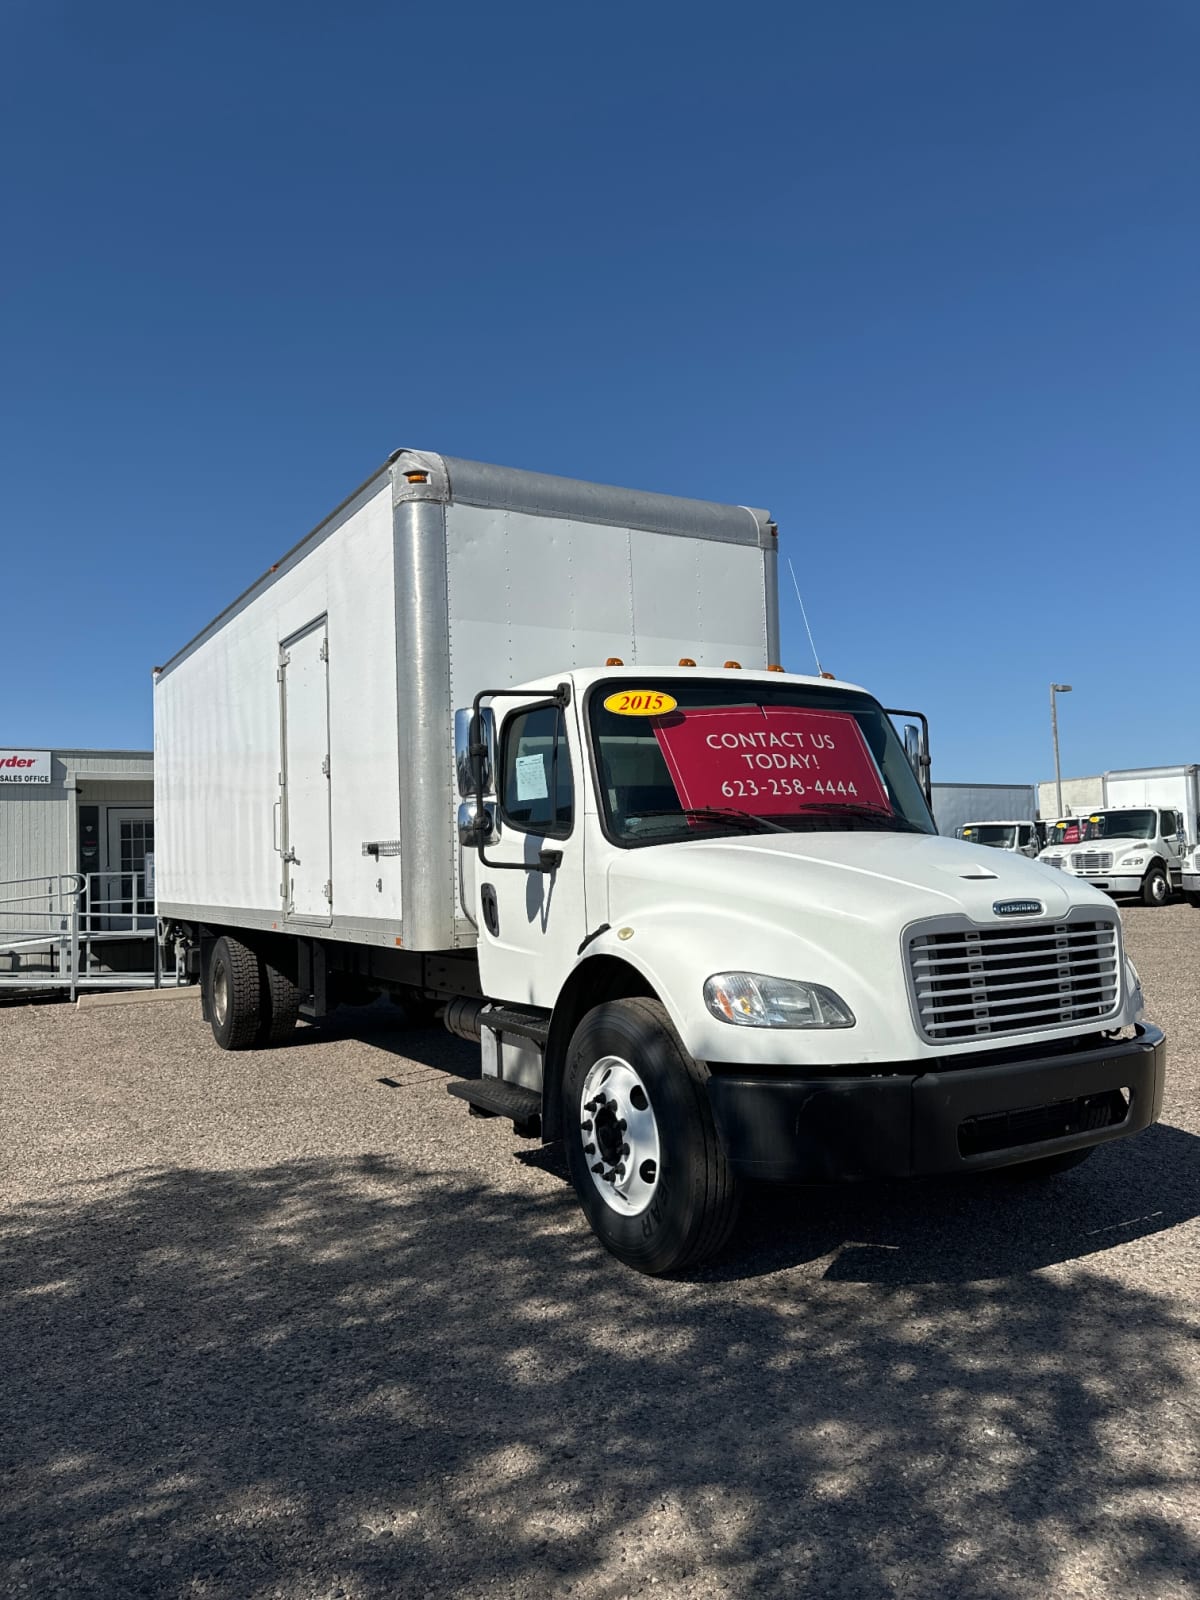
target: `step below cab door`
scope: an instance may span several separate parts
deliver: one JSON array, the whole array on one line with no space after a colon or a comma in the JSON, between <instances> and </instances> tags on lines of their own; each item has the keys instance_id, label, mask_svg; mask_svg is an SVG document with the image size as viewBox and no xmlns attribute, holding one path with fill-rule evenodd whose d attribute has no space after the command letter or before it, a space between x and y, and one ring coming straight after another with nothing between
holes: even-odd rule
<instances>
[{"instance_id":1,"label":"step below cab door","mask_svg":"<svg viewBox=\"0 0 1200 1600\"><path fill-rule=\"evenodd\" d=\"M470 866L482 988L490 998L512 1004L552 1007L585 935L582 787L574 707L543 701L500 710L495 772L497 831Z\"/></svg>"}]
</instances>

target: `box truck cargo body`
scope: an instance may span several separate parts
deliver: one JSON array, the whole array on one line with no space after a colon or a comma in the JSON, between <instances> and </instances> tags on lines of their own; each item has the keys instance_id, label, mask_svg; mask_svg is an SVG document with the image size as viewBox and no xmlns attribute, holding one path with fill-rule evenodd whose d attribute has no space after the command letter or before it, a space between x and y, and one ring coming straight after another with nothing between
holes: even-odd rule
<instances>
[{"instance_id":1,"label":"box truck cargo body","mask_svg":"<svg viewBox=\"0 0 1200 1600\"><path fill-rule=\"evenodd\" d=\"M479 1046L479 1076L449 1085L477 1113L510 1117L519 1133L562 1141L579 1202L605 1246L640 1271L677 1271L719 1250L732 1228L743 1180L784 1181L1012 1168L1044 1177L1157 1117L1165 1062L1163 1034L1141 1021L1141 993L1111 900L1091 887L1012 854L937 837L929 805L927 734L919 713L891 712L856 684L784 673L779 661L775 526L766 512L575 482L404 449L156 675L157 904L164 938L201 983L205 1016L226 1049L283 1043L298 1020L384 991Z\"/></svg>"},{"instance_id":2,"label":"box truck cargo body","mask_svg":"<svg viewBox=\"0 0 1200 1600\"><path fill-rule=\"evenodd\" d=\"M167 916L210 918L237 912L240 927L323 927L338 939L418 950L444 950L476 940L457 894L453 714L483 683L516 683L619 655L627 662L673 662L703 647L706 660L764 667L779 655L775 532L765 513L597 486L408 452L366 485L161 671L156 680L156 792L161 805L159 903Z\"/></svg>"},{"instance_id":3,"label":"box truck cargo body","mask_svg":"<svg viewBox=\"0 0 1200 1600\"><path fill-rule=\"evenodd\" d=\"M1037 818L1036 793L1034 785L945 783L932 784L933 811L940 833L948 837L960 837L959 831L962 827L987 822L1011 823L1013 819L1030 824Z\"/></svg>"}]
</instances>

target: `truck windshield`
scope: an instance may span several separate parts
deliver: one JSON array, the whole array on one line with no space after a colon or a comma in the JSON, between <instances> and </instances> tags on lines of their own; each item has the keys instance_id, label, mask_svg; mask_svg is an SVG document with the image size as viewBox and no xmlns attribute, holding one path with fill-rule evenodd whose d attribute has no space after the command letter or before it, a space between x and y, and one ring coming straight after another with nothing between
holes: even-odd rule
<instances>
[{"instance_id":1,"label":"truck windshield","mask_svg":"<svg viewBox=\"0 0 1200 1600\"><path fill-rule=\"evenodd\" d=\"M958 837L970 843L1011 850L1016 847L1016 827L999 824L977 823L958 829Z\"/></svg>"},{"instance_id":2,"label":"truck windshield","mask_svg":"<svg viewBox=\"0 0 1200 1600\"><path fill-rule=\"evenodd\" d=\"M1129 809L1095 813L1081 819L1081 838L1086 841L1090 840L1123 838L1149 840L1157 836L1157 814L1154 810Z\"/></svg>"},{"instance_id":3,"label":"truck windshield","mask_svg":"<svg viewBox=\"0 0 1200 1600\"><path fill-rule=\"evenodd\" d=\"M609 836L625 847L731 834L776 831L898 831L934 834L936 827L893 725L877 702L853 691L745 681L673 677L601 682L589 694L589 718L603 814ZM645 714L666 696L667 711Z\"/></svg>"}]
</instances>

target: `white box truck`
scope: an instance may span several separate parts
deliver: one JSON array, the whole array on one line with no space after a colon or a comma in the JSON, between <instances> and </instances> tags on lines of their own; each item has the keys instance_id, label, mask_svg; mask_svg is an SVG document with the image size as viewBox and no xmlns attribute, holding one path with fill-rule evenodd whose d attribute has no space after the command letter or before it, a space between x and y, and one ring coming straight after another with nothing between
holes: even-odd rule
<instances>
[{"instance_id":1,"label":"white box truck","mask_svg":"<svg viewBox=\"0 0 1200 1600\"><path fill-rule=\"evenodd\" d=\"M480 1077L449 1085L476 1113L509 1116L520 1133L563 1142L573 1184L592 1227L616 1257L645 1272L677 1271L714 1253L729 1235L745 1179L785 1182L1014 1168L1045 1175L1153 1122L1161 1105L1165 1039L1141 1019L1141 993L1111 900L1089 886L1020 858L937 837L930 811L923 718L898 731L879 701L854 684L779 670L775 527L766 512L610 488L403 449L156 674L157 889L163 934L199 982L216 1041L229 1050L281 1042L305 1014L388 991L480 1045Z\"/></svg>"},{"instance_id":2,"label":"white box truck","mask_svg":"<svg viewBox=\"0 0 1200 1600\"><path fill-rule=\"evenodd\" d=\"M962 837L962 828L985 823L996 823L1008 827L1015 818L1022 826L1032 823L1038 816L1035 786L1027 784L977 784L933 782L932 787L932 808L939 832L947 837Z\"/></svg>"},{"instance_id":3,"label":"white box truck","mask_svg":"<svg viewBox=\"0 0 1200 1600\"><path fill-rule=\"evenodd\" d=\"M1137 895L1147 907L1167 904L1173 891L1189 892L1187 867L1198 838L1198 810L1200 806L1200 769L1195 765L1106 771L1103 780L1104 805L1080 816L1058 820L1049 827L1047 845L1038 858L1043 864L1059 869L1113 895Z\"/></svg>"}]
</instances>

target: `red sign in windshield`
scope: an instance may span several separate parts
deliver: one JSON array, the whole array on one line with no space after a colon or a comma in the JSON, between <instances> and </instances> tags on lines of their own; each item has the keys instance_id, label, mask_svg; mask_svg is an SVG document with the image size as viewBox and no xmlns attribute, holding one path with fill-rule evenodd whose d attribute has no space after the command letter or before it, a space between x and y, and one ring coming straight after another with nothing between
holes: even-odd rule
<instances>
[{"instance_id":1,"label":"red sign in windshield","mask_svg":"<svg viewBox=\"0 0 1200 1600\"><path fill-rule=\"evenodd\" d=\"M855 718L851 714L796 708L737 707L682 710L667 717L655 727L655 733L683 807L731 807L759 814L784 813L838 803L869 807L890 814L892 809L884 785Z\"/></svg>"}]
</instances>

